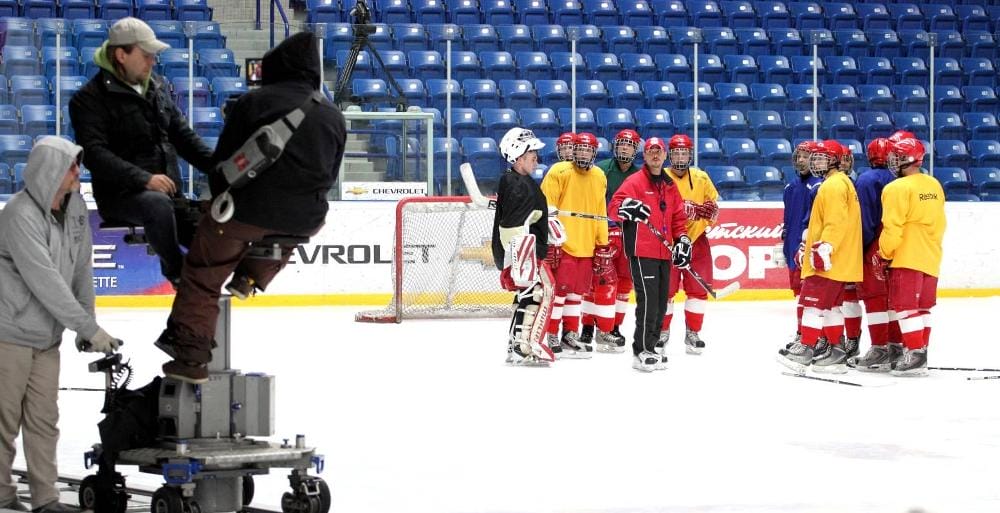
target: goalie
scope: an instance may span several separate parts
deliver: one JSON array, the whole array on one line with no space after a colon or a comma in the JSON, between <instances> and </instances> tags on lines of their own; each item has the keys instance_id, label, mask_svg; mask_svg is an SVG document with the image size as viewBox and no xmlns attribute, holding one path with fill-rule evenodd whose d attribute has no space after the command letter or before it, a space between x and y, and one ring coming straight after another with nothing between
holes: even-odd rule
<instances>
[{"instance_id":1,"label":"goalie","mask_svg":"<svg viewBox=\"0 0 1000 513\"><path fill-rule=\"evenodd\" d=\"M550 315L553 295L553 280L551 271L545 261L549 242L560 243L565 241L564 231L557 218L543 215L547 210L546 199L539 186L530 175L538 165L538 150L545 146L530 129L514 128L506 133L499 143L499 150L511 167L501 177L498 185L495 216L492 233L492 250L495 264L501 271L501 284L504 289L517 292L514 298L515 310L509 330L507 363L511 365L547 366L555 357L546 342L545 333Z\"/></svg>"}]
</instances>

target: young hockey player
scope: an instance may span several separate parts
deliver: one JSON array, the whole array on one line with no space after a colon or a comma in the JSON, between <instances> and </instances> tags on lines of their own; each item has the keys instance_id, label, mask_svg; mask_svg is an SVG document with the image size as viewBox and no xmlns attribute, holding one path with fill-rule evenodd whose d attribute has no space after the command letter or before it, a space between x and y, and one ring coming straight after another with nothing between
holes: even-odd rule
<instances>
[{"instance_id":1,"label":"young hockey player","mask_svg":"<svg viewBox=\"0 0 1000 513\"><path fill-rule=\"evenodd\" d=\"M799 143L791 156L796 175L785 187L783 197L784 208L783 217L782 243L776 248L781 256L779 260L788 267L790 287L797 301L801 291L801 269L796 259L795 255L802 241L802 235L807 226L806 221L812 206L814 191L821 183L821 179L813 175L809 169L809 159L816 146L817 142L808 140ZM798 342L801 338L802 305L797 303L796 314L796 334L794 342Z\"/></svg>"},{"instance_id":2,"label":"young hockey player","mask_svg":"<svg viewBox=\"0 0 1000 513\"><path fill-rule=\"evenodd\" d=\"M556 140L556 150L558 159L558 162L572 162L573 159L576 134L572 132L567 132L560 135Z\"/></svg>"},{"instance_id":3,"label":"young hockey player","mask_svg":"<svg viewBox=\"0 0 1000 513\"><path fill-rule=\"evenodd\" d=\"M844 316L845 339L843 343L843 348L848 358L856 357L859 352L859 346L861 334L862 310L857 291L856 283L850 283L845 286L844 300L841 309ZM840 144L841 154L839 169L853 181L857 178L855 174L853 152L849 146Z\"/></svg>"}]
</instances>

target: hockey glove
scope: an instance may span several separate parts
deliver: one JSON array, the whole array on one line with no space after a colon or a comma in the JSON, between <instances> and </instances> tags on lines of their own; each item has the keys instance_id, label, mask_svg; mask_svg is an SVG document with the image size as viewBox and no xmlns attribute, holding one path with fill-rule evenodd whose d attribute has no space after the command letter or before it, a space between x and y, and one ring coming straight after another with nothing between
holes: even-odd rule
<instances>
[{"instance_id":1,"label":"hockey glove","mask_svg":"<svg viewBox=\"0 0 1000 513\"><path fill-rule=\"evenodd\" d=\"M827 242L817 241L811 246L811 262L814 269L818 271L830 271L832 267L831 257L833 250L833 246Z\"/></svg>"},{"instance_id":2,"label":"hockey glove","mask_svg":"<svg viewBox=\"0 0 1000 513\"><path fill-rule=\"evenodd\" d=\"M547 249L547 253L545 259L545 261L553 272L559 267L560 262L563 251L561 246L553 245L549 245Z\"/></svg>"},{"instance_id":3,"label":"hockey glove","mask_svg":"<svg viewBox=\"0 0 1000 513\"><path fill-rule=\"evenodd\" d=\"M107 354L113 353L121 345L121 341L109 335L104 329L99 327L97 332L88 341L81 335L77 333L75 344L79 351L88 352L99 352Z\"/></svg>"},{"instance_id":4,"label":"hockey glove","mask_svg":"<svg viewBox=\"0 0 1000 513\"><path fill-rule=\"evenodd\" d=\"M885 259L876 251L871 256L871 264L873 268L873 274L876 279L880 281L887 281L889 270L890 260Z\"/></svg>"},{"instance_id":5,"label":"hockey glove","mask_svg":"<svg viewBox=\"0 0 1000 513\"><path fill-rule=\"evenodd\" d=\"M692 221L696 220L698 217L698 205L690 200L684 200L684 210L687 220Z\"/></svg>"},{"instance_id":6,"label":"hockey glove","mask_svg":"<svg viewBox=\"0 0 1000 513\"><path fill-rule=\"evenodd\" d=\"M558 210L553 206L549 206L548 213L548 245L561 245L565 243L567 239L567 235L564 227L558 217Z\"/></svg>"},{"instance_id":7,"label":"hockey glove","mask_svg":"<svg viewBox=\"0 0 1000 513\"><path fill-rule=\"evenodd\" d=\"M800 244L795 254L795 259L797 266L801 269L803 265L806 248L805 247L805 241L803 240Z\"/></svg>"},{"instance_id":8,"label":"hockey glove","mask_svg":"<svg viewBox=\"0 0 1000 513\"><path fill-rule=\"evenodd\" d=\"M505 290L510 291L518 291L519 289L516 285L511 275L511 267L507 266L501 271L500 280L501 287Z\"/></svg>"},{"instance_id":9,"label":"hockey glove","mask_svg":"<svg viewBox=\"0 0 1000 513\"><path fill-rule=\"evenodd\" d=\"M784 242L781 242L772 247L772 260L777 268L783 268L787 267L787 263L786 259L784 255Z\"/></svg>"},{"instance_id":10,"label":"hockey glove","mask_svg":"<svg viewBox=\"0 0 1000 513\"><path fill-rule=\"evenodd\" d=\"M596 246L593 259L594 284L599 285L613 285L617 283L617 274L613 263L613 259L617 253L617 248L610 246Z\"/></svg>"},{"instance_id":11,"label":"hockey glove","mask_svg":"<svg viewBox=\"0 0 1000 513\"><path fill-rule=\"evenodd\" d=\"M624 220L639 223L643 223L649 218L650 212L649 207L637 199L631 198L626 198L623 201L618 211L619 216Z\"/></svg>"},{"instance_id":12,"label":"hockey glove","mask_svg":"<svg viewBox=\"0 0 1000 513\"><path fill-rule=\"evenodd\" d=\"M616 253L622 251L623 239L623 235L620 227L616 225L612 226L609 226L609 232L608 236L609 244L616 252Z\"/></svg>"},{"instance_id":13,"label":"hockey glove","mask_svg":"<svg viewBox=\"0 0 1000 513\"><path fill-rule=\"evenodd\" d=\"M681 235L675 242L672 249L673 254L672 259L672 264L677 268L681 270L690 268L691 260L692 243L688 235Z\"/></svg>"},{"instance_id":14,"label":"hockey glove","mask_svg":"<svg viewBox=\"0 0 1000 513\"><path fill-rule=\"evenodd\" d=\"M711 200L709 200L703 204L695 206L696 218L707 220L713 223L717 220L719 212L719 208L717 203Z\"/></svg>"}]
</instances>

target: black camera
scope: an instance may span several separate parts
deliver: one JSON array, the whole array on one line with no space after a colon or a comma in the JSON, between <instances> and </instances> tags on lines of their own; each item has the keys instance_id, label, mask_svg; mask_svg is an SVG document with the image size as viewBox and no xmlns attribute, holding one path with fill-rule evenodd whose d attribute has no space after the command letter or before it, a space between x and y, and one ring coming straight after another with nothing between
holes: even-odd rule
<instances>
[{"instance_id":1,"label":"black camera","mask_svg":"<svg viewBox=\"0 0 1000 513\"><path fill-rule=\"evenodd\" d=\"M349 13L354 19L354 25L367 25L371 23L371 12L364 0L358 0ZM355 30L357 30L356 26Z\"/></svg>"}]
</instances>

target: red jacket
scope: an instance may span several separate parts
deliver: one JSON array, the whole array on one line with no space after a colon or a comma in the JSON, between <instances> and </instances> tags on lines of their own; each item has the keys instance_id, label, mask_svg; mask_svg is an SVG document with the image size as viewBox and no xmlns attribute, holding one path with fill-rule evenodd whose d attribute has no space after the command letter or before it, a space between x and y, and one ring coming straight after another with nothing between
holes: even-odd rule
<instances>
[{"instance_id":1,"label":"red jacket","mask_svg":"<svg viewBox=\"0 0 1000 513\"><path fill-rule=\"evenodd\" d=\"M624 199L629 198L640 200L650 208L649 224L659 230L667 240L672 242L680 236L686 234L686 218L683 200L676 186L664 172L654 178L644 166L642 171L628 176L613 196L608 208L609 217L623 226L623 244L626 254L630 257L640 257L667 260L671 259L670 249L661 242L648 227L643 227L636 223L622 221L617 211Z\"/></svg>"}]
</instances>

